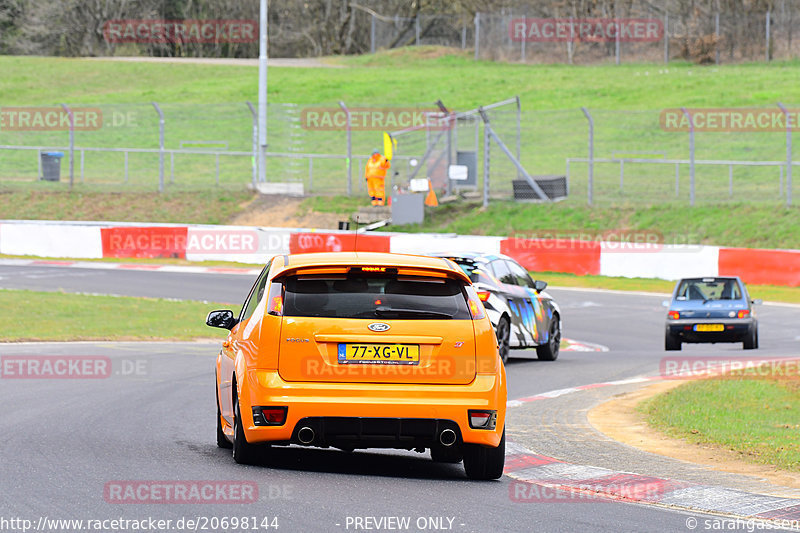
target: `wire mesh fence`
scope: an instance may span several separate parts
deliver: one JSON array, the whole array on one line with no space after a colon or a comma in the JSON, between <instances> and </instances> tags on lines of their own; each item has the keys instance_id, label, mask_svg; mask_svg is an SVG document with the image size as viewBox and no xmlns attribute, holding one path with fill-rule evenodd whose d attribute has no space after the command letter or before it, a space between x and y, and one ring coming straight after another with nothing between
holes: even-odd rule
<instances>
[{"instance_id":1,"label":"wire mesh fence","mask_svg":"<svg viewBox=\"0 0 800 533\"><path fill-rule=\"evenodd\" d=\"M697 5L690 13L674 11L663 5L650 2L615 2L602 5L589 17L575 10L554 17L552 6L531 6L488 13L480 12L471 18L464 15L421 15L417 18L385 17L375 14L371 17L370 51L416 45L436 44L473 51L475 59L505 60L541 63L649 62L682 59L705 64L796 58L798 54L794 29L800 17L800 4L784 0L760 9L754 5L733 5L728 9L718 11L710 7Z\"/></svg>"},{"instance_id":2,"label":"wire mesh fence","mask_svg":"<svg viewBox=\"0 0 800 533\"><path fill-rule=\"evenodd\" d=\"M770 106L741 109L674 109L634 111L589 109L533 110L515 98L471 110L450 110L445 102L379 107L340 102L308 106L270 104L268 114L267 181L302 183L305 194L365 194L364 164L373 151L383 151L383 131L392 132L397 144L388 186L409 187L411 179L429 179L439 194L472 192L489 200L542 200L530 185L531 179L541 186L563 177L564 194L568 203L600 205L675 203L788 203L797 196L791 132L800 122L800 105ZM61 151L61 182L50 186L66 188L70 174L77 186L119 190L157 190L162 175L165 189L244 188L256 182L254 120L250 106L245 102L214 105L136 104L68 106L75 122L71 151L69 125L60 106L1 109L3 128L0 132L0 185L29 186L43 177L42 152ZM163 112L163 150L161 144L161 125L156 106ZM691 116L696 131L691 135L686 113Z\"/></svg>"}]
</instances>

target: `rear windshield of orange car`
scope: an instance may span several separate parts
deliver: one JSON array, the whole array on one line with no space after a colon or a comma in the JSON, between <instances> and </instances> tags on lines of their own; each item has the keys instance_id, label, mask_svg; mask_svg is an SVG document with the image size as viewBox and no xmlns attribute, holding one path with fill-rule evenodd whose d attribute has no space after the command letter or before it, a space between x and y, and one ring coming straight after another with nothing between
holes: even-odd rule
<instances>
[{"instance_id":1,"label":"rear windshield of orange car","mask_svg":"<svg viewBox=\"0 0 800 533\"><path fill-rule=\"evenodd\" d=\"M309 317L382 319L445 320L455 319L466 320L471 319L462 281L448 278L415 276L399 276L390 274L360 275L327 275L291 276L281 280L283 287L283 316Z\"/></svg>"}]
</instances>

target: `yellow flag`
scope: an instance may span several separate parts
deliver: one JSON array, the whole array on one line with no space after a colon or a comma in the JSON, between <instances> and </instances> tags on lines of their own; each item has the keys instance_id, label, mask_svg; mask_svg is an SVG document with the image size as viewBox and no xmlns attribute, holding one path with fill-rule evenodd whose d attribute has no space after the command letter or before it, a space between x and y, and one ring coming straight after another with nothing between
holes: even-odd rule
<instances>
[{"instance_id":1,"label":"yellow flag","mask_svg":"<svg viewBox=\"0 0 800 533\"><path fill-rule=\"evenodd\" d=\"M387 160L391 160L393 156L393 152L397 142L393 140L391 136L388 132L384 132L383 137L384 151L384 155Z\"/></svg>"}]
</instances>

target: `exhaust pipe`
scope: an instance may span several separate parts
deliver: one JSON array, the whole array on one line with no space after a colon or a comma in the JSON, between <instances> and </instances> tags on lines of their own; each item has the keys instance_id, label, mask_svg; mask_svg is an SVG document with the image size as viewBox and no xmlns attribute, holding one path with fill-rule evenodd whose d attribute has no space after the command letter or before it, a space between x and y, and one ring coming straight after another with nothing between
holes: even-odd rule
<instances>
[{"instance_id":1,"label":"exhaust pipe","mask_svg":"<svg viewBox=\"0 0 800 533\"><path fill-rule=\"evenodd\" d=\"M446 447L452 446L456 442L457 438L456 434L453 430L448 428L449 429L445 429L440 433L439 440L442 445Z\"/></svg>"},{"instance_id":2,"label":"exhaust pipe","mask_svg":"<svg viewBox=\"0 0 800 533\"><path fill-rule=\"evenodd\" d=\"M315 434L314 430L310 427L304 425L298 432L297 436L299 441L303 444L310 444L315 439Z\"/></svg>"}]
</instances>

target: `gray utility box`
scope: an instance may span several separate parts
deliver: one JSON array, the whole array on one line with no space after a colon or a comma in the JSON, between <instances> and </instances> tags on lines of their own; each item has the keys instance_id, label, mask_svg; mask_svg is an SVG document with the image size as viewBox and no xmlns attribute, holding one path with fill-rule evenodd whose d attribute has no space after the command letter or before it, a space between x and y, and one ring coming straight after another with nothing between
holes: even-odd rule
<instances>
[{"instance_id":1,"label":"gray utility box","mask_svg":"<svg viewBox=\"0 0 800 533\"><path fill-rule=\"evenodd\" d=\"M391 209L392 225L417 224L421 224L424 220L424 204L426 193L409 193L407 194L393 194Z\"/></svg>"},{"instance_id":2,"label":"gray utility box","mask_svg":"<svg viewBox=\"0 0 800 533\"><path fill-rule=\"evenodd\" d=\"M40 152L42 174L40 177L41 180L50 181L60 181L60 168L61 160L65 155L61 152Z\"/></svg>"},{"instance_id":3,"label":"gray utility box","mask_svg":"<svg viewBox=\"0 0 800 533\"><path fill-rule=\"evenodd\" d=\"M568 194L568 189L566 176L560 175L541 175L537 176L531 176L543 191L549 200L553 200L566 198ZM540 199L535 191L525 179L512 180L513 185L514 199L517 201L540 201Z\"/></svg>"},{"instance_id":4,"label":"gray utility box","mask_svg":"<svg viewBox=\"0 0 800 533\"><path fill-rule=\"evenodd\" d=\"M470 188L477 188L477 178L478 174L477 157L477 152L473 151L458 151L456 155L456 164L466 166L468 171L466 180L451 181L452 186L457 189Z\"/></svg>"}]
</instances>

